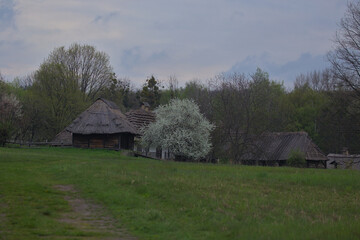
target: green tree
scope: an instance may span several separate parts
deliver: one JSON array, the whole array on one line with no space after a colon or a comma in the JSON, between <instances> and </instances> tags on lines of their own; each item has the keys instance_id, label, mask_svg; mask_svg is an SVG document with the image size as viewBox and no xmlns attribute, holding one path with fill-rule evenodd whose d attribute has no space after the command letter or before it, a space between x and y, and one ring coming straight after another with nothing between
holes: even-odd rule
<instances>
[{"instance_id":1,"label":"green tree","mask_svg":"<svg viewBox=\"0 0 360 240\"><path fill-rule=\"evenodd\" d=\"M102 90L110 85L113 79L113 70L110 64L109 56L105 53L97 50L94 46L86 45L82 45L74 43L67 49L63 47L56 48L43 63L49 67L53 66L55 67L61 65L64 72L61 75L69 78L69 82L75 80L78 88L83 94L86 101L94 101Z\"/></svg>"},{"instance_id":2,"label":"green tree","mask_svg":"<svg viewBox=\"0 0 360 240\"><path fill-rule=\"evenodd\" d=\"M85 102L83 95L84 93L78 87L77 79L72 72L67 70L67 67L62 64L45 62L41 65L39 70L35 72L34 82L31 88L30 88L32 100L28 107L30 108L28 113L37 112L42 112L45 123L43 127L46 131L43 137L47 139L51 138L71 122L90 102Z\"/></svg>"},{"instance_id":3,"label":"green tree","mask_svg":"<svg viewBox=\"0 0 360 240\"><path fill-rule=\"evenodd\" d=\"M282 131L287 123L289 119L288 112L288 106L285 100L286 96L286 92L284 87L282 83L271 81L267 72L265 72L258 67L256 71L251 77L251 81L249 87L250 95L250 100L252 116L252 124L254 127L254 131L252 131L255 135L266 131Z\"/></svg>"},{"instance_id":4,"label":"green tree","mask_svg":"<svg viewBox=\"0 0 360 240\"><path fill-rule=\"evenodd\" d=\"M2 93L0 97L0 145L4 145L9 138L11 138L16 130L20 120L22 116L22 108L21 104L14 94L10 94L3 92Z\"/></svg>"},{"instance_id":5,"label":"green tree","mask_svg":"<svg viewBox=\"0 0 360 240\"><path fill-rule=\"evenodd\" d=\"M161 95L160 92L160 85L158 81L156 80L154 76L151 76L151 77L147 79L145 84L144 85L140 94L140 98L142 102L148 102L151 107L152 108L156 108L159 104Z\"/></svg>"},{"instance_id":6,"label":"green tree","mask_svg":"<svg viewBox=\"0 0 360 240\"><path fill-rule=\"evenodd\" d=\"M322 112L328 101L328 98L325 92L318 92L310 88L306 83L303 87L295 88L292 92L288 94L287 101L290 103L291 109L290 108L291 117L290 121L286 127L286 130L291 131L306 131L315 142L320 143L321 141L321 136L319 136L319 119Z\"/></svg>"}]
</instances>

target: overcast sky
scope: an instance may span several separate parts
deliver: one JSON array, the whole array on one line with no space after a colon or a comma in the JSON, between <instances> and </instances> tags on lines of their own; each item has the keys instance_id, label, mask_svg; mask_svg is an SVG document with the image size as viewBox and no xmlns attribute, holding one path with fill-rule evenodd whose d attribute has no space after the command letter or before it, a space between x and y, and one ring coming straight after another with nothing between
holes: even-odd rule
<instances>
[{"instance_id":1,"label":"overcast sky","mask_svg":"<svg viewBox=\"0 0 360 240\"><path fill-rule=\"evenodd\" d=\"M346 9L346 0L170 0L30 0L0 0L0 72L9 80L16 76L23 76L34 72L54 48L61 46L68 46L72 43L90 44L109 55L111 63L118 77L128 77L135 85L140 86L148 76L153 75L162 80L168 79L170 75L175 75L181 83L194 79L206 80L219 73L235 71L247 74L254 73L257 66L270 73L271 79L284 81L286 86L291 86L297 74L322 69L327 66L326 54L332 47L332 42L340 20Z\"/></svg>"}]
</instances>

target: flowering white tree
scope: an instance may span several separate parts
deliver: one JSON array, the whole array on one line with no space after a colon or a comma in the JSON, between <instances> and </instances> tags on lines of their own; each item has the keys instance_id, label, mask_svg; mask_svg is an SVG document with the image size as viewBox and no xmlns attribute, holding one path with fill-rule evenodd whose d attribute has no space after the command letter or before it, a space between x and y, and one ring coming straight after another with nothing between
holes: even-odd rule
<instances>
[{"instance_id":1,"label":"flowering white tree","mask_svg":"<svg viewBox=\"0 0 360 240\"><path fill-rule=\"evenodd\" d=\"M156 121L150 124L143 130L142 143L146 146L160 146L164 149L167 149L176 156L177 159L197 160L207 155L211 148L210 137L210 133L214 127L200 112L198 105L194 101L186 99L182 100L178 99L172 99L169 104L160 106L154 111L156 115Z\"/></svg>"}]
</instances>

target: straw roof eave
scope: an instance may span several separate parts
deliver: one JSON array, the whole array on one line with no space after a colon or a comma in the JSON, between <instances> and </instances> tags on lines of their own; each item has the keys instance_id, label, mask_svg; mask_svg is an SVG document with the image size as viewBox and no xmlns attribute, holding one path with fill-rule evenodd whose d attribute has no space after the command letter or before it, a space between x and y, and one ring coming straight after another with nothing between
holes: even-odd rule
<instances>
[{"instance_id":1,"label":"straw roof eave","mask_svg":"<svg viewBox=\"0 0 360 240\"><path fill-rule=\"evenodd\" d=\"M87 109L76 118L66 129L71 132L75 134L81 134L85 135L94 134L107 134L128 133L136 135L139 133L134 126L130 123L126 117L114 103L105 99L99 98Z\"/></svg>"}]
</instances>

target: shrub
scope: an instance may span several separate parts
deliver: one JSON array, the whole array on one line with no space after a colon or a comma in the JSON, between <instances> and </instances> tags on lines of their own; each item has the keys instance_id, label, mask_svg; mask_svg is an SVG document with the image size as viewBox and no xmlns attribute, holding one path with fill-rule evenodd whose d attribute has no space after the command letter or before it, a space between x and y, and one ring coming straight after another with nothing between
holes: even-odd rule
<instances>
[{"instance_id":1,"label":"shrub","mask_svg":"<svg viewBox=\"0 0 360 240\"><path fill-rule=\"evenodd\" d=\"M305 156L306 155L302 152L298 150L292 150L290 153L289 157L287 161L287 165L293 167L304 167L306 163Z\"/></svg>"}]
</instances>

